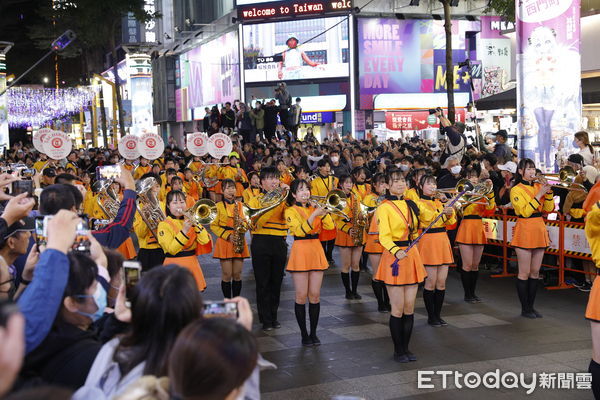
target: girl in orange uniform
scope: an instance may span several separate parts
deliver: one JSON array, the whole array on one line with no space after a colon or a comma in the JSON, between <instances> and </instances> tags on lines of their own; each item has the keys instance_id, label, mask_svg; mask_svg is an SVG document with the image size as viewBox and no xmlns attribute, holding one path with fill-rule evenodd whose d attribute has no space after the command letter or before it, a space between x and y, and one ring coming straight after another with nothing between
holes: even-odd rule
<instances>
[{"instance_id":1,"label":"girl in orange uniform","mask_svg":"<svg viewBox=\"0 0 600 400\"><path fill-rule=\"evenodd\" d=\"M335 241L335 245L339 248L342 265L341 278L346 291L345 299L356 299L358 300L362 298L357 292L357 288L360 274L359 263L361 258L363 246L365 242L365 229L355 226L351 222L352 216L355 203L360 201L352 193L353 181L352 177L348 175L341 175L339 182L339 189L343 191L347 196L346 207L343 211L349 219L336 215L337 235ZM361 239L358 246L356 245L353 238L353 234L359 235ZM350 268L352 270L350 278ZM357 228L361 231L356 232ZM350 279L352 285L350 288Z\"/></svg>"},{"instance_id":2,"label":"girl in orange uniform","mask_svg":"<svg viewBox=\"0 0 600 400\"><path fill-rule=\"evenodd\" d=\"M593 355L589 365L588 372L592 374L592 388L595 398L600 398L600 279L595 279L590 293L585 314L585 318L590 321L591 334L592 338ZM592 252L592 258L597 269L600 268L600 203L596 202L586 216L585 233Z\"/></svg>"},{"instance_id":3,"label":"girl in orange uniform","mask_svg":"<svg viewBox=\"0 0 600 400\"><path fill-rule=\"evenodd\" d=\"M437 188L436 178L432 175L423 175L419 182L420 199L417 203L421 211L420 222L420 228L424 229L442 212L443 216L438 221L420 240L417 246L427 273L427 278L423 292L423 297L428 315L428 324L435 327L446 326L447 324L441 317L441 311L445 295L445 288L449 265L454 263L451 245L446 230L446 226L456 224L456 219L454 209L446 206L438 199L434 198Z\"/></svg>"},{"instance_id":4,"label":"girl in orange uniform","mask_svg":"<svg viewBox=\"0 0 600 400\"><path fill-rule=\"evenodd\" d=\"M221 181L220 189L222 194L223 189L222 186L222 180L229 179L234 181L236 185L236 191L235 196L236 200L241 200L244 188L243 184L247 183L248 180L245 172L239 165L239 155L235 152L231 152L229 156L229 165L222 167L219 172L219 178Z\"/></svg>"},{"instance_id":5,"label":"girl in orange uniform","mask_svg":"<svg viewBox=\"0 0 600 400\"><path fill-rule=\"evenodd\" d=\"M244 259L250 256L246 242L244 241L242 252L238 253L234 252L233 236L234 228L234 220L236 213L242 221L242 202L235 200L236 189L236 185L233 180L227 179L222 182L222 187L224 199L217 204L217 216L210 225L213 233L218 237L213 257L220 260L222 272L222 279L221 286L224 297L229 298L240 296L242 285L241 276Z\"/></svg>"},{"instance_id":6,"label":"girl in orange uniform","mask_svg":"<svg viewBox=\"0 0 600 400\"><path fill-rule=\"evenodd\" d=\"M328 192L337 188L338 184L338 179L330 174L331 170L331 165L328 159L320 159L317 164L317 174L311 182L311 195L322 197L326 196ZM319 239L322 245L329 263L332 266L334 263L332 255L334 246L335 245L336 231L335 227L330 230L323 229L319 235Z\"/></svg>"},{"instance_id":7,"label":"girl in orange uniform","mask_svg":"<svg viewBox=\"0 0 600 400\"><path fill-rule=\"evenodd\" d=\"M518 218L510 245L516 248L519 272L517 282L517 291L522 307L522 316L528 318L542 318L541 314L534 309L534 303L538 286L539 272L545 250L549 243L549 235L542 217L542 212L551 212L554 208L553 196L550 185L532 182L536 179L536 168L534 162L529 159L522 159L518 165L515 183L510 192L510 200Z\"/></svg>"},{"instance_id":8,"label":"girl in orange uniform","mask_svg":"<svg viewBox=\"0 0 600 400\"><path fill-rule=\"evenodd\" d=\"M462 211L463 217L458 230L456 241L459 247L462 261L461 279L464 290L464 301L471 303L478 303L482 301L475 293L476 284L478 276L478 269L481 259L484 247L487 242L482 220L484 213L491 212L495 209L494 191L487 195L487 205L482 203L486 200L482 200L473 204L467 204ZM474 186L479 182L477 170L469 169L465 175ZM489 179L485 181L491 186L492 182Z\"/></svg>"},{"instance_id":9,"label":"girl in orange uniform","mask_svg":"<svg viewBox=\"0 0 600 400\"><path fill-rule=\"evenodd\" d=\"M309 201L311 196L308 182L304 180L294 180L291 184L288 200L288 207L284 213L289 231L294 237L294 241L287 264L286 270L292 274L295 290L295 315L302 335L302 346L320 346L320 341L316 334L320 310L320 293L324 272L329 266L322 247L318 239L319 231L324 228L331 229L334 224L332 219L323 208L310 205ZM310 334L306 331L306 309L305 304L308 297L309 305Z\"/></svg>"},{"instance_id":10,"label":"girl in orange uniform","mask_svg":"<svg viewBox=\"0 0 600 400\"><path fill-rule=\"evenodd\" d=\"M252 198L257 196L261 193L259 173L255 171L253 171L248 174L249 186L243 191L242 198L244 203L248 205Z\"/></svg>"},{"instance_id":11,"label":"girl in orange uniform","mask_svg":"<svg viewBox=\"0 0 600 400\"><path fill-rule=\"evenodd\" d=\"M163 249L166 256L163 265L173 264L177 264L190 270L194 277L199 290L203 292L206 288L206 283L196 254L200 245L204 245L210 242L210 237L206 229L201 226L196 226L188 219L183 216L186 209L186 198L184 193L180 191L172 191L167 194L166 201L166 214L167 218L158 224L158 242Z\"/></svg>"},{"instance_id":12,"label":"girl in orange uniform","mask_svg":"<svg viewBox=\"0 0 600 400\"><path fill-rule=\"evenodd\" d=\"M394 359L398 362L416 361L416 357L408 348L414 322L414 306L419 284L425 280L426 271L421 260L420 254L416 246L406 251L409 241L416 236L419 224L419 207L410 200L403 200L403 195L407 188L405 179L400 171L393 171L388 175L389 197L377 208L375 216L378 222L379 230L379 240L384 249L377 272L374 279L385 284L389 293L391 305L391 313L389 321L389 326L394 346Z\"/></svg>"},{"instance_id":13,"label":"girl in orange uniform","mask_svg":"<svg viewBox=\"0 0 600 400\"><path fill-rule=\"evenodd\" d=\"M372 215L367 236L364 253L368 254L372 269L372 278L371 283L373 291L377 300L379 312L389 312L391 308L387 291L383 282L375 280L383 248L379 240L377 219ZM387 184L385 175L381 173L376 173L372 180L372 192L366 195L362 203L369 207L377 207L383 200L387 188Z\"/></svg>"}]
</instances>

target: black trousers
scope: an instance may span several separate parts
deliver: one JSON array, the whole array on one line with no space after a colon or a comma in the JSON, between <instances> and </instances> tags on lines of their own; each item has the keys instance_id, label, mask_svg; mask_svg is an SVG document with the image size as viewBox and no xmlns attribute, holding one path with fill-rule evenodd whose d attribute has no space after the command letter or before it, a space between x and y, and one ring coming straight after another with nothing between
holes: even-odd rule
<instances>
[{"instance_id":1,"label":"black trousers","mask_svg":"<svg viewBox=\"0 0 600 400\"><path fill-rule=\"evenodd\" d=\"M162 249L163 248L151 249L140 248L138 253L137 260L141 263L142 269L145 272L149 270L158 265L162 265L165 259L165 255Z\"/></svg>"},{"instance_id":2,"label":"black trousers","mask_svg":"<svg viewBox=\"0 0 600 400\"><path fill-rule=\"evenodd\" d=\"M270 325L277 320L277 312L280 300L280 292L284 274L284 270L287 259L287 245L284 237L268 235L258 235L254 234L252 238L251 248L252 262L256 285L256 299L259 319L261 323Z\"/></svg>"}]
</instances>

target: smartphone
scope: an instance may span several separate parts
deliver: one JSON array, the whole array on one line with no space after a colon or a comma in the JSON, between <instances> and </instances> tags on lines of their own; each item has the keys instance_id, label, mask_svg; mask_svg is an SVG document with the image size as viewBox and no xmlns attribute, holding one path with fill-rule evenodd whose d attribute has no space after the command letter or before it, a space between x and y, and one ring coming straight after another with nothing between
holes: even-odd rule
<instances>
[{"instance_id":1,"label":"smartphone","mask_svg":"<svg viewBox=\"0 0 600 400\"><path fill-rule=\"evenodd\" d=\"M11 185L11 194L14 196L24 193L28 193L28 196L31 197L33 196L34 188L34 182L31 180L21 180L19 181L13 181Z\"/></svg>"},{"instance_id":2,"label":"smartphone","mask_svg":"<svg viewBox=\"0 0 600 400\"><path fill-rule=\"evenodd\" d=\"M111 220L105 219L92 219L91 222L91 226L90 224L91 229L96 231L99 230L103 229L111 223Z\"/></svg>"},{"instance_id":3,"label":"smartphone","mask_svg":"<svg viewBox=\"0 0 600 400\"><path fill-rule=\"evenodd\" d=\"M131 308L131 301L132 291L139 281L141 277L141 264L137 261L123 261L123 280L125 284L126 306Z\"/></svg>"},{"instance_id":4,"label":"smartphone","mask_svg":"<svg viewBox=\"0 0 600 400\"><path fill-rule=\"evenodd\" d=\"M207 318L216 317L237 319L238 313L237 303L229 302L216 302L208 301L204 302L203 309L204 307L203 316Z\"/></svg>"},{"instance_id":5,"label":"smartphone","mask_svg":"<svg viewBox=\"0 0 600 400\"><path fill-rule=\"evenodd\" d=\"M108 180L112 180L118 178L121 174L121 165L108 165L106 166L102 166L96 167L96 179L99 180L107 179Z\"/></svg>"},{"instance_id":6,"label":"smartphone","mask_svg":"<svg viewBox=\"0 0 600 400\"><path fill-rule=\"evenodd\" d=\"M18 313L19 311L17 304L7 300L0 300L0 327L6 327L8 321L12 315Z\"/></svg>"},{"instance_id":7,"label":"smartphone","mask_svg":"<svg viewBox=\"0 0 600 400\"><path fill-rule=\"evenodd\" d=\"M90 254L91 250L91 243L88 236L89 234L89 221L87 215L81 214L78 216L82 219L78 224L76 230L76 237L72 247L72 251L86 254Z\"/></svg>"},{"instance_id":8,"label":"smartphone","mask_svg":"<svg viewBox=\"0 0 600 400\"><path fill-rule=\"evenodd\" d=\"M46 220L49 216L36 216L35 219L35 228L36 242L38 250L39 250L41 246L46 246L47 242L47 224Z\"/></svg>"}]
</instances>

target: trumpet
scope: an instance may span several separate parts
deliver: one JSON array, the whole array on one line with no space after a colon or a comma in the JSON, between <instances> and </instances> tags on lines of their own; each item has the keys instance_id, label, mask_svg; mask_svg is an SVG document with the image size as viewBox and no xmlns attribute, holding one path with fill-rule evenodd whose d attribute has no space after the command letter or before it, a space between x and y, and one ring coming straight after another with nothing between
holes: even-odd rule
<instances>
[{"instance_id":1,"label":"trumpet","mask_svg":"<svg viewBox=\"0 0 600 400\"><path fill-rule=\"evenodd\" d=\"M489 204L489 201L486 196L493 191L493 186L488 183L484 182L473 185L468 179L464 178L457 183L456 188L444 189L437 189L434 196L449 194L453 194L455 195L464 192L460 199L456 201L457 207L463 207L468 204Z\"/></svg>"},{"instance_id":2,"label":"trumpet","mask_svg":"<svg viewBox=\"0 0 600 400\"><path fill-rule=\"evenodd\" d=\"M199 227L209 224L216 218L217 214L217 209L216 204L212 201L208 199L201 199L195 203L192 207L182 212L185 218L189 220L194 226Z\"/></svg>"},{"instance_id":3,"label":"trumpet","mask_svg":"<svg viewBox=\"0 0 600 400\"><path fill-rule=\"evenodd\" d=\"M548 184L552 187L565 189L571 191L587 192L585 186L575 181L577 177L577 172L573 168L569 166L565 166L559 170L559 174L537 174L533 182L543 184Z\"/></svg>"},{"instance_id":4,"label":"trumpet","mask_svg":"<svg viewBox=\"0 0 600 400\"><path fill-rule=\"evenodd\" d=\"M346 219L349 219L349 216L343 212L347 205L347 197L343 191L334 189L328 192L326 196L311 196L309 201L317 206L324 208L328 213L336 214L341 216Z\"/></svg>"}]
</instances>

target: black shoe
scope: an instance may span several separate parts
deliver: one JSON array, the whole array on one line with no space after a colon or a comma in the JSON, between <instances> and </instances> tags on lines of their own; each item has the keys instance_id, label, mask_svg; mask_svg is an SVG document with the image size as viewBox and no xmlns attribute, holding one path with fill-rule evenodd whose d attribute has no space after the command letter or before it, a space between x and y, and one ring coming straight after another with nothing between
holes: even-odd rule
<instances>
[{"instance_id":1,"label":"black shoe","mask_svg":"<svg viewBox=\"0 0 600 400\"><path fill-rule=\"evenodd\" d=\"M262 327L262 331L265 332L267 332L273 330L273 328L272 324L270 324L264 323Z\"/></svg>"},{"instance_id":2,"label":"black shoe","mask_svg":"<svg viewBox=\"0 0 600 400\"><path fill-rule=\"evenodd\" d=\"M534 313L530 311L522 311L521 316L526 318L533 319L537 318L535 313Z\"/></svg>"},{"instance_id":3,"label":"black shoe","mask_svg":"<svg viewBox=\"0 0 600 400\"><path fill-rule=\"evenodd\" d=\"M387 311L390 312L391 312L392 308L390 303L387 303L386 306Z\"/></svg>"},{"instance_id":4,"label":"black shoe","mask_svg":"<svg viewBox=\"0 0 600 400\"><path fill-rule=\"evenodd\" d=\"M278 329L281 328L281 323L280 325L279 321L275 320L272 324L272 326L274 329Z\"/></svg>"},{"instance_id":5,"label":"black shoe","mask_svg":"<svg viewBox=\"0 0 600 400\"><path fill-rule=\"evenodd\" d=\"M398 354L394 353L394 361L401 363L407 363L410 361L408 356L405 354Z\"/></svg>"},{"instance_id":6,"label":"black shoe","mask_svg":"<svg viewBox=\"0 0 600 400\"><path fill-rule=\"evenodd\" d=\"M431 326L436 327L440 327L442 326L441 322L436 319L433 319L429 318L428 320L428 324Z\"/></svg>"},{"instance_id":7,"label":"black shoe","mask_svg":"<svg viewBox=\"0 0 600 400\"><path fill-rule=\"evenodd\" d=\"M378 305L378 312L382 313L386 313L388 312L387 308L385 304L382 304Z\"/></svg>"},{"instance_id":8,"label":"black shoe","mask_svg":"<svg viewBox=\"0 0 600 400\"><path fill-rule=\"evenodd\" d=\"M411 352L407 350L406 353L407 358L408 356L409 361L417 361L417 357Z\"/></svg>"},{"instance_id":9,"label":"black shoe","mask_svg":"<svg viewBox=\"0 0 600 400\"><path fill-rule=\"evenodd\" d=\"M475 298L473 297L466 297L465 295L464 300L466 302L472 304L476 303Z\"/></svg>"},{"instance_id":10,"label":"black shoe","mask_svg":"<svg viewBox=\"0 0 600 400\"><path fill-rule=\"evenodd\" d=\"M543 318L542 314L540 314L537 310L533 309L531 311L535 316L537 318Z\"/></svg>"},{"instance_id":11,"label":"black shoe","mask_svg":"<svg viewBox=\"0 0 600 400\"><path fill-rule=\"evenodd\" d=\"M473 302L476 303L482 303L483 301L482 299L475 295L473 298Z\"/></svg>"},{"instance_id":12,"label":"black shoe","mask_svg":"<svg viewBox=\"0 0 600 400\"><path fill-rule=\"evenodd\" d=\"M310 338L311 341L313 346L317 346L321 345L321 341L319 339L316 335L311 335Z\"/></svg>"},{"instance_id":13,"label":"black shoe","mask_svg":"<svg viewBox=\"0 0 600 400\"><path fill-rule=\"evenodd\" d=\"M446 321L440 318L438 318L438 320L441 326L446 326L449 324Z\"/></svg>"},{"instance_id":14,"label":"black shoe","mask_svg":"<svg viewBox=\"0 0 600 400\"><path fill-rule=\"evenodd\" d=\"M308 336L304 337L303 337L301 342L302 344L302 346L309 347L313 346L313 342L311 338Z\"/></svg>"},{"instance_id":15,"label":"black shoe","mask_svg":"<svg viewBox=\"0 0 600 400\"><path fill-rule=\"evenodd\" d=\"M352 293L353 299L357 300L361 300L362 298L362 296L355 292L356 293Z\"/></svg>"},{"instance_id":16,"label":"black shoe","mask_svg":"<svg viewBox=\"0 0 600 400\"><path fill-rule=\"evenodd\" d=\"M354 295L350 292L346 292L345 298L349 300L353 300L354 299Z\"/></svg>"}]
</instances>

